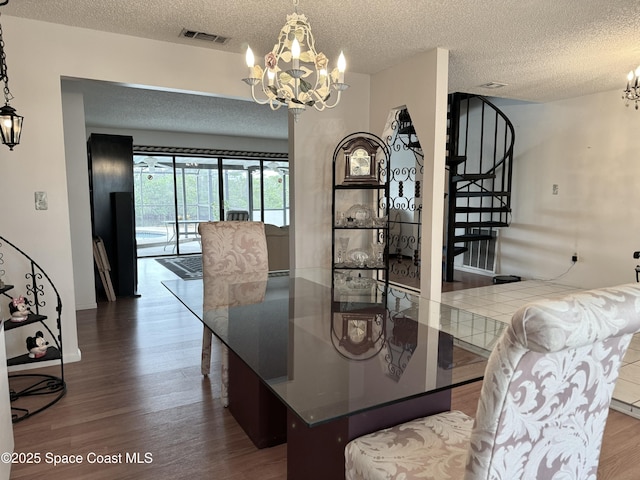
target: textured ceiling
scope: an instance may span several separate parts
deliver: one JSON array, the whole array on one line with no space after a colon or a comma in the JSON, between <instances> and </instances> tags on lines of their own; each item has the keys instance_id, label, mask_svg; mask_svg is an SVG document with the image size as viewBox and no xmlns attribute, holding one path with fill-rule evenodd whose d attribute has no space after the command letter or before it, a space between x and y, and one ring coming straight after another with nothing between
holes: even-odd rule
<instances>
[{"instance_id":1,"label":"textured ceiling","mask_svg":"<svg viewBox=\"0 0 640 480\"><path fill-rule=\"evenodd\" d=\"M462 91L529 101L548 101L623 88L627 71L640 64L640 2L636 0L398 0L391 2L387 0L301 0L298 12L306 14L316 37L316 47L334 61L341 49L346 53L349 71L374 74L418 53L438 46L450 51L449 91ZM249 0L225 2L213 0L113 0L98 2L83 0L12 0L0 10L4 14L160 40L241 53L249 43L259 57L270 50L287 15L294 10L291 0ZM181 38L180 33L184 28L230 37L226 45L215 45L202 40ZM490 82L505 83L505 87L493 91L479 86Z\"/></svg>"},{"instance_id":2,"label":"textured ceiling","mask_svg":"<svg viewBox=\"0 0 640 480\"><path fill-rule=\"evenodd\" d=\"M174 132L239 136L276 139L286 139L288 135L288 113L285 107L274 112L268 107L253 102L216 97L129 87L103 82L84 80L66 80L62 85L76 92L82 92L84 97L85 123L92 127L120 128Z\"/></svg>"}]
</instances>

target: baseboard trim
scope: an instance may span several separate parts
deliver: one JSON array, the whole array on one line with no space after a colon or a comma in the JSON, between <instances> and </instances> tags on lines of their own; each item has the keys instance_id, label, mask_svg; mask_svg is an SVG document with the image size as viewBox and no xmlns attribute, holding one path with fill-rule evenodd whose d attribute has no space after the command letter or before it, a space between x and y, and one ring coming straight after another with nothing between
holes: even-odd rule
<instances>
[{"instance_id":1,"label":"baseboard trim","mask_svg":"<svg viewBox=\"0 0 640 480\"><path fill-rule=\"evenodd\" d=\"M87 310L96 309L97 307L97 302L95 303L84 305L76 305L76 311L81 310Z\"/></svg>"},{"instance_id":2,"label":"baseboard trim","mask_svg":"<svg viewBox=\"0 0 640 480\"><path fill-rule=\"evenodd\" d=\"M610 408L617 411L628 415L636 419L640 419L640 408L631 404L626 403L616 399L612 399L610 406Z\"/></svg>"}]
</instances>

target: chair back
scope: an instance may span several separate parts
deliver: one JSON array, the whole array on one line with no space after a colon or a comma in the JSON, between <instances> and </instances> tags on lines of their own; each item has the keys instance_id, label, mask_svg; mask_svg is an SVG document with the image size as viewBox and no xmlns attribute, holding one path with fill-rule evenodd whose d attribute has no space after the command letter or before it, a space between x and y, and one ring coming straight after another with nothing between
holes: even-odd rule
<instances>
[{"instance_id":1,"label":"chair back","mask_svg":"<svg viewBox=\"0 0 640 480\"><path fill-rule=\"evenodd\" d=\"M268 255L264 224L260 222L234 221L225 221L223 222L205 222L199 224L198 231L201 237L204 276L209 275L268 272Z\"/></svg>"},{"instance_id":2,"label":"chair back","mask_svg":"<svg viewBox=\"0 0 640 480\"><path fill-rule=\"evenodd\" d=\"M226 213L226 221L249 221L249 213L248 211L238 210L231 210Z\"/></svg>"},{"instance_id":3,"label":"chair back","mask_svg":"<svg viewBox=\"0 0 640 480\"><path fill-rule=\"evenodd\" d=\"M201 237L202 249L204 314L206 318L214 317L226 320L228 307L258 303L264 299L268 274L268 257L264 227L262 222L226 221L224 222L207 222L199 224L198 230Z\"/></svg>"},{"instance_id":4,"label":"chair back","mask_svg":"<svg viewBox=\"0 0 640 480\"><path fill-rule=\"evenodd\" d=\"M518 310L490 356L486 371L472 434L465 479L546 479L557 478L596 479L601 444L611 398L622 360L633 334L640 330L640 284L630 284L573 294L558 300L545 300L527 305Z\"/></svg>"}]
</instances>

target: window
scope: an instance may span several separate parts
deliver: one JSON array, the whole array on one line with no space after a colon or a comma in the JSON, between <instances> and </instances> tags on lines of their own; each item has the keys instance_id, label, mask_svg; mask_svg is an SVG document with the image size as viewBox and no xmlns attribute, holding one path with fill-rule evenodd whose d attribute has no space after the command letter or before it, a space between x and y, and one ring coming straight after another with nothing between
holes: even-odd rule
<instances>
[{"instance_id":1,"label":"window","mask_svg":"<svg viewBox=\"0 0 640 480\"><path fill-rule=\"evenodd\" d=\"M205 221L217 221L225 218L226 211L248 211L250 219L280 226L289 225L289 174L288 161L281 159L282 155L274 155L275 158L230 158L226 156L189 156L139 152L134 155L134 192L136 227L136 238L139 257L182 254L201 252L197 228L198 223Z\"/></svg>"}]
</instances>

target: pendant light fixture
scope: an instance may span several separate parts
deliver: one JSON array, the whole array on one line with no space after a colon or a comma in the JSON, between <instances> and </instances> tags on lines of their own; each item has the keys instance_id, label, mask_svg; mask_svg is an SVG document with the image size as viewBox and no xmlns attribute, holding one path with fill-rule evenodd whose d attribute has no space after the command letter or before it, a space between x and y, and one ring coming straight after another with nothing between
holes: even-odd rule
<instances>
[{"instance_id":1,"label":"pendant light fixture","mask_svg":"<svg viewBox=\"0 0 640 480\"><path fill-rule=\"evenodd\" d=\"M0 24L0 79L4 84L4 93L5 105L0 108L0 134L2 143L8 146L10 150L20 143L20 138L22 129L23 117L17 114L16 110L8 102L13 99L8 86L8 77L6 60L5 47L3 36L2 26ZM9 0L5 0L0 6L8 4Z\"/></svg>"}]
</instances>

